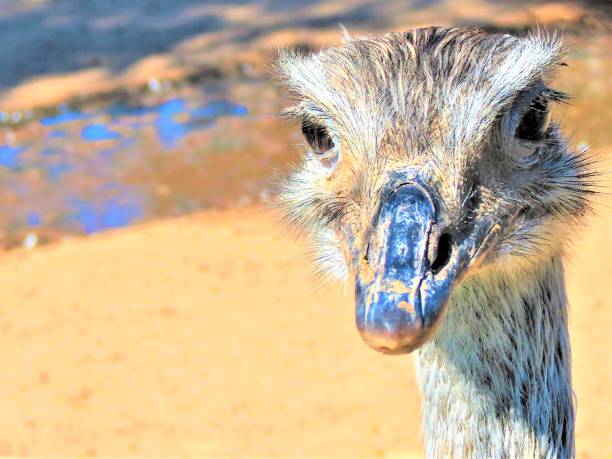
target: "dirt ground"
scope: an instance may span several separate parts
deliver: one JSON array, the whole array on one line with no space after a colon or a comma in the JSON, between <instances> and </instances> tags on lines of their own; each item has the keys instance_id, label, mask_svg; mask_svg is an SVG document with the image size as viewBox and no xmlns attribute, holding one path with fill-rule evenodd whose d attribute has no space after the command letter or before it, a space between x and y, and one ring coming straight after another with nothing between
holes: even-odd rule
<instances>
[{"instance_id":1,"label":"dirt ground","mask_svg":"<svg viewBox=\"0 0 612 459\"><path fill-rule=\"evenodd\" d=\"M279 47L315 48L337 42L340 36L339 25L343 25L353 34L396 31L435 24L439 26L480 26L494 31L517 32L538 25L568 31L590 32L608 29L612 9L607 2L592 0L566 2L542 0L470 0L458 2L451 0L353 0L349 2L338 0L319 1L315 0L288 1L283 0L231 1L205 0L152 0L133 2L117 0L88 0L86 9L81 0L0 0L0 30L2 34L0 86L0 108L6 112L45 108L68 101L77 103L118 93L131 93L160 81L174 81L197 76L220 78L235 75L246 77L266 77Z\"/></svg>"},{"instance_id":2,"label":"dirt ground","mask_svg":"<svg viewBox=\"0 0 612 459\"><path fill-rule=\"evenodd\" d=\"M279 456L353 456L418 457L421 447L419 432L419 401L411 357L387 357L369 350L354 330L351 292L335 286L322 291L314 283L301 241L288 235L273 213L256 207L199 215L138 226L85 239L76 239L32 251L18 250L3 255L0 267L0 436L0 455ZM599 217L576 247L569 270L575 387L578 407L577 441L579 457L612 457L609 410L612 402L609 331L612 326L612 301L609 296L612 218Z\"/></svg>"}]
</instances>

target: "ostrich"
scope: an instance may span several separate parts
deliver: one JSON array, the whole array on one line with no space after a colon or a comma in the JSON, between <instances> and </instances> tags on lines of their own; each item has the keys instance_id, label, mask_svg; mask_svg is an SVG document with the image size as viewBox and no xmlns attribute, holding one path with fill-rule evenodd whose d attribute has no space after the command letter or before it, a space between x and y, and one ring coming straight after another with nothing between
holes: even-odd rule
<instances>
[{"instance_id":1,"label":"ostrich","mask_svg":"<svg viewBox=\"0 0 612 459\"><path fill-rule=\"evenodd\" d=\"M417 374L422 397L422 427L427 457L571 457L574 453L574 415L563 264L566 243L589 207L593 173L587 151L571 151L550 115L551 105L565 101L568 96L548 86L552 72L562 64L563 48L557 36L540 32L521 37L457 28L427 28L375 37L350 38L347 33L342 44L309 56L283 50L278 61L282 80L297 100L283 115L300 121L307 148L302 162L281 184L279 202L287 219L310 235L319 269L329 275L354 281L356 326L362 338L371 348L391 355L416 351Z\"/></svg>"}]
</instances>

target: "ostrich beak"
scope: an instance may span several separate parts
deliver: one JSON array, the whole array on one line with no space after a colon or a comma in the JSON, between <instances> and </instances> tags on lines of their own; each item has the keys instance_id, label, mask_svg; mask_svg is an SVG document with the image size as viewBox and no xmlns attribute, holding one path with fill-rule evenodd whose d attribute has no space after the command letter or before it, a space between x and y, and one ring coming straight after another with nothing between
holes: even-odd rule
<instances>
[{"instance_id":1,"label":"ostrich beak","mask_svg":"<svg viewBox=\"0 0 612 459\"><path fill-rule=\"evenodd\" d=\"M356 325L363 339L371 347L386 354L397 354L410 352L422 345L431 334L444 312L453 288L474 261L481 258L485 248L489 246L497 231L492 231L493 225L487 224L459 244L436 223L436 206L430 192L416 178L409 181L393 180L385 193L378 212L374 218L368 246L359 263L356 274Z\"/></svg>"}]
</instances>

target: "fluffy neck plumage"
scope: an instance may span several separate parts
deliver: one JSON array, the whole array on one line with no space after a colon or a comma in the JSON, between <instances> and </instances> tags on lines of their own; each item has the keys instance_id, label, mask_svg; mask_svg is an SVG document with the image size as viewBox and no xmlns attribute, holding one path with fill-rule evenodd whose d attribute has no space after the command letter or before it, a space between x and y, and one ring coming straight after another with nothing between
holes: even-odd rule
<instances>
[{"instance_id":1,"label":"fluffy neck plumage","mask_svg":"<svg viewBox=\"0 0 612 459\"><path fill-rule=\"evenodd\" d=\"M442 325L434 337L417 353L417 369L423 396L423 432L428 457L449 457L498 458L531 457L564 458L574 456L574 414L570 368L570 350L567 323L567 304L561 259L557 257L541 264L536 272L511 273L492 269L465 282L453 296Z\"/></svg>"}]
</instances>

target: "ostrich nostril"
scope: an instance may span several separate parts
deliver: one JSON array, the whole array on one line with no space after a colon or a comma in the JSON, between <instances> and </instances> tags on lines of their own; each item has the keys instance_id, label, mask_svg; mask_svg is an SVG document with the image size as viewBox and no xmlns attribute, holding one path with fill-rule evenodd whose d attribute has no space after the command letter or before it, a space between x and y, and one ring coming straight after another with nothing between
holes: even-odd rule
<instances>
[{"instance_id":1,"label":"ostrich nostril","mask_svg":"<svg viewBox=\"0 0 612 459\"><path fill-rule=\"evenodd\" d=\"M431 254L430 261L431 263L430 268L433 273L436 274L444 268L450 259L452 251L452 236L448 233L442 233L439 238L436 245L432 247L434 253Z\"/></svg>"},{"instance_id":2,"label":"ostrich nostril","mask_svg":"<svg viewBox=\"0 0 612 459\"><path fill-rule=\"evenodd\" d=\"M370 243L368 243L366 248L365 253L363 258L366 263L370 262L369 261L369 255L370 247Z\"/></svg>"}]
</instances>

